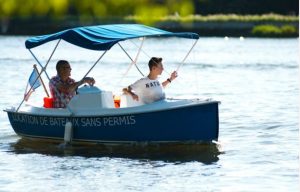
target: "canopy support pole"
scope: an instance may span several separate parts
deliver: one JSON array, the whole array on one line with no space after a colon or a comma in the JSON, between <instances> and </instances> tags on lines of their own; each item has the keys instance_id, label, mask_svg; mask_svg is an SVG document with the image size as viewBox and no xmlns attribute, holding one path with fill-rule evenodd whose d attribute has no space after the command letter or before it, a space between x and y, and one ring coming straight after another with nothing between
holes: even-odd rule
<instances>
[{"instance_id":1,"label":"canopy support pole","mask_svg":"<svg viewBox=\"0 0 300 192\"><path fill-rule=\"evenodd\" d=\"M51 97L50 96L44 83L44 82L41 77L39 78L46 93L47 97ZM33 65L34 68L40 77L39 73L40 74L37 68L36 64Z\"/></svg>"},{"instance_id":2,"label":"canopy support pole","mask_svg":"<svg viewBox=\"0 0 300 192\"><path fill-rule=\"evenodd\" d=\"M118 43L118 44L123 51L129 58L132 62L130 66L129 67L129 68L124 75L125 76L128 72L133 64L134 64L137 69L143 77L145 76L137 66L136 63L139 55L142 49L143 44L144 40L144 37L143 40L140 46L136 57L135 60L133 60L123 47L119 44L121 43Z\"/></svg>"},{"instance_id":3,"label":"canopy support pole","mask_svg":"<svg viewBox=\"0 0 300 192\"><path fill-rule=\"evenodd\" d=\"M46 69L51 59L59 44L61 40L60 38L59 40L54 48L54 49L51 54L48 60L47 61L47 62L43 68L43 66L39 61L31 50L30 48L29 50L30 52L34 58L40 66L42 68L41 73L41 75L44 71L49 81L50 79L50 78L47 72L46 73Z\"/></svg>"},{"instance_id":4,"label":"canopy support pole","mask_svg":"<svg viewBox=\"0 0 300 192\"><path fill-rule=\"evenodd\" d=\"M38 73L38 77L35 80L33 84L35 84L38 79L40 78L42 73L43 73L44 71L47 76L48 80L50 80L49 76L48 75L45 70L46 70L46 68L50 61L53 55L59 44L61 40L60 38L56 45L49 58L46 64L45 63L45 67L43 67L39 61L30 49L29 50L31 54L32 54L34 58L41 67L42 69L40 73ZM21 102L16 111L17 113L18 111L23 103L24 103L25 99L24 97L22 101L23 102ZM29 91L27 92L30 92L33 88L34 87L30 87Z\"/></svg>"},{"instance_id":5,"label":"canopy support pole","mask_svg":"<svg viewBox=\"0 0 300 192\"><path fill-rule=\"evenodd\" d=\"M46 69L51 59L59 44L61 40L60 38L56 45L49 58L44 68L42 68L41 74L44 70L47 75L46 70ZM49 76L47 74L48 79L50 80Z\"/></svg>"},{"instance_id":6,"label":"canopy support pole","mask_svg":"<svg viewBox=\"0 0 300 192\"><path fill-rule=\"evenodd\" d=\"M87 76L90 72L102 58L105 54L107 51L107 50L104 52L103 53L94 64L85 75L83 78L87 77Z\"/></svg>"},{"instance_id":7,"label":"canopy support pole","mask_svg":"<svg viewBox=\"0 0 300 192\"><path fill-rule=\"evenodd\" d=\"M192 50L195 46L198 41L198 39L197 39L192 46L182 61L179 65L176 70L178 73L179 68L183 65L185 61L191 52Z\"/></svg>"},{"instance_id":8,"label":"canopy support pole","mask_svg":"<svg viewBox=\"0 0 300 192\"><path fill-rule=\"evenodd\" d=\"M182 66L189 55L197 43L199 39L197 39L192 46L189 51L184 58L177 68L176 71L178 71L181 66ZM148 58L152 58L142 49L141 50ZM132 41L129 42L133 43L137 48L138 46L138 45ZM164 69L164 72L168 74L169 76L170 74L170 73Z\"/></svg>"},{"instance_id":9,"label":"canopy support pole","mask_svg":"<svg viewBox=\"0 0 300 192\"><path fill-rule=\"evenodd\" d=\"M141 51L142 52L150 59L152 57L146 53L142 48ZM168 74L168 75L172 74L165 69L163 71L163 72ZM135 43L136 42L131 41L129 41L133 44L137 47L139 46Z\"/></svg>"},{"instance_id":10,"label":"canopy support pole","mask_svg":"<svg viewBox=\"0 0 300 192\"><path fill-rule=\"evenodd\" d=\"M150 60L151 56L149 56L142 48L141 51L142 52L143 52ZM139 47L136 43L131 40L129 41L137 47Z\"/></svg>"},{"instance_id":11,"label":"canopy support pole","mask_svg":"<svg viewBox=\"0 0 300 192\"><path fill-rule=\"evenodd\" d=\"M43 67L39 60L38 60L34 54L31 50L30 48L29 51L33 57L42 69L43 71ZM46 75L48 79L50 79L47 72L45 72ZM41 70L41 72L42 72L42 71Z\"/></svg>"}]
</instances>

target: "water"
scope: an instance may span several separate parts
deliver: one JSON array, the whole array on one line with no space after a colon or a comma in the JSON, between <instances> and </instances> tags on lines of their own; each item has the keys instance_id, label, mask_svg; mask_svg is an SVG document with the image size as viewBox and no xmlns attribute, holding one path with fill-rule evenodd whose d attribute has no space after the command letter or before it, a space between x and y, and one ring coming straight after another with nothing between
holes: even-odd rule
<instances>
[{"instance_id":1,"label":"water","mask_svg":"<svg viewBox=\"0 0 300 192\"><path fill-rule=\"evenodd\" d=\"M299 39L263 39L247 38L243 41L237 38L226 40L222 38L201 38L186 63L180 67L178 79L166 90L169 97L190 98L213 98L222 102L220 106L220 132L218 144L193 146L189 147L173 146L158 147L130 146L117 147L105 146L85 146L75 145L62 148L59 143L35 142L20 139L13 131L4 112L0 113L0 191L70 191L229 191L281 191L299 191L299 72L298 67ZM1 79L0 91L1 95L0 105L1 109L19 104L22 98L28 77L35 62L24 46L25 37L1 36L0 41L1 49L0 53ZM130 61L117 45L104 56L103 60L90 75L96 79L96 85L105 90L110 90L119 95L121 89L142 76L133 66L126 76L122 78L128 68ZM166 72L160 77L165 80L178 66L193 42L173 39L158 40L148 39L145 43L144 51L151 56L162 56ZM82 77L101 53L76 48L63 41L49 64L49 77L55 74L55 64L58 59L68 59L72 66L72 76L78 80ZM44 65L56 43L52 42L33 51ZM137 48L134 44L139 44L138 41L121 43L128 52L135 59ZM138 65L143 73L147 73L148 56L141 52ZM46 95L40 87L30 98L32 102L41 103L40 96Z\"/></svg>"}]
</instances>

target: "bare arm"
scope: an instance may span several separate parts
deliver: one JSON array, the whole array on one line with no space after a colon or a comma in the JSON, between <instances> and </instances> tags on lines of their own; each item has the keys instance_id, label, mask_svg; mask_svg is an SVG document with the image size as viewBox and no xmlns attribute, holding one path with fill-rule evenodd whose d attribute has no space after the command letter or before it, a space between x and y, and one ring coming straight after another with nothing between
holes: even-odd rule
<instances>
[{"instance_id":1,"label":"bare arm","mask_svg":"<svg viewBox=\"0 0 300 192\"><path fill-rule=\"evenodd\" d=\"M164 88L169 84L175 79L178 77L176 76L178 76L176 71L174 71L171 75L171 77L166 80L167 81L162 82L162 85Z\"/></svg>"},{"instance_id":2,"label":"bare arm","mask_svg":"<svg viewBox=\"0 0 300 192\"><path fill-rule=\"evenodd\" d=\"M128 94L131 95L134 100L138 101L139 100L138 95L137 96L134 92L133 94L132 90L130 86L128 88L124 88L123 90L124 94Z\"/></svg>"},{"instance_id":3,"label":"bare arm","mask_svg":"<svg viewBox=\"0 0 300 192\"><path fill-rule=\"evenodd\" d=\"M87 84L92 85L96 82L95 81L93 78L89 77L86 77L81 80L72 84L65 85L63 84L59 84L57 85L57 89L62 92L67 93L75 91L79 86L85 83L89 83Z\"/></svg>"}]
</instances>

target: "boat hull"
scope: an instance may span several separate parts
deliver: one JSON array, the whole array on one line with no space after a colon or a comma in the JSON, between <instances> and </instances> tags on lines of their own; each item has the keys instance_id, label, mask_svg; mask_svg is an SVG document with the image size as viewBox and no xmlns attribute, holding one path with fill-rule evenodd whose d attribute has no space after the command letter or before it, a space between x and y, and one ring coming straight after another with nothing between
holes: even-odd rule
<instances>
[{"instance_id":1,"label":"boat hull","mask_svg":"<svg viewBox=\"0 0 300 192\"><path fill-rule=\"evenodd\" d=\"M209 102L209 103L176 108L172 108L158 111L134 113L106 115L86 116L61 116L24 113L15 112L11 111L7 111L10 122L15 132L19 135L23 137L50 139L56 139L63 140L65 132L65 125L67 121L71 121L73 130L72 140L76 142L117 143L146 142L210 142L214 140L218 140L219 130L218 102Z\"/></svg>"}]
</instances>

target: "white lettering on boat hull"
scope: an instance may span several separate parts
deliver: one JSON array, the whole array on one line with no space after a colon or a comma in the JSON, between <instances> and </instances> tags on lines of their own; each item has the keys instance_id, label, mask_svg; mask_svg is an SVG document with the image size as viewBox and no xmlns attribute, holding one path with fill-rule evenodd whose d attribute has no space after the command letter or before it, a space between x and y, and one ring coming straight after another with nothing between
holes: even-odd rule
<instances>
[{"instance_id":1,"label":"white lettering on boat hull","mask_svg":"<svg viewBox=\"0 0 300 192\"><path fill-rule=\"evenodd\" d=\"M60 126L65 126L66 122L70 121L73 125L73 126L86 127L110 127L117 126L132 125L136 124L136 120L134 115L123 116L119 116L97 117L80 117L76 118L76 117L72 118L66 117L55 117L35 116L27 115L14 113L13 115L12 113L12 120L17 123L23 123L31 125L53 126L62 127Z\"/></svg>"}]
</instances>

